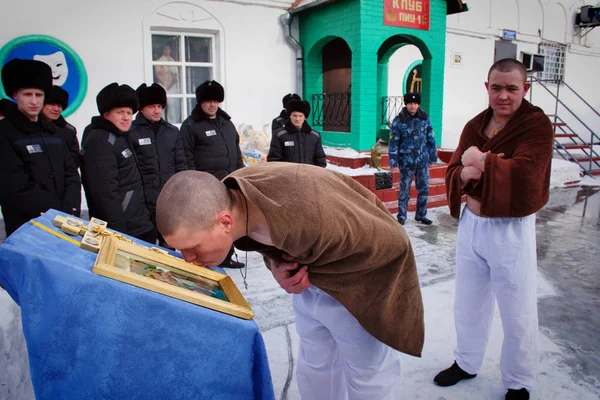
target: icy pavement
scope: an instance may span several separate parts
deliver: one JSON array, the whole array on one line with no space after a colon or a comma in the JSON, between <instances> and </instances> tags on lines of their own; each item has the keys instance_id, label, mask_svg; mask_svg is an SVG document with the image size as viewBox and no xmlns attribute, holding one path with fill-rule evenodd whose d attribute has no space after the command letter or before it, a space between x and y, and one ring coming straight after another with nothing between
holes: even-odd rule
<instances>
[{"instance_id":1,"label":"icy pavement","mask_svg":"<svg viewBox=\"0 0 600 400\"><path fill-rule=\"evenodd\" d=\"M549 204L537 214L538 256L538 299L540 327L540 364L537 384L532 394L532 399L555 400L597 400L600 396L600 266L598 254L600 242L600 188L553 188ZM502 387L499 364L503 332L497 308L484 364L477 378L448 388L438 387L431 381L437 372L452 365L455 340L453 316L455 252L457 221L451 218L446 207L429 210L428 216L435 224L428 227L409 219L404 227L411 238L419 272L425 309L426 337L422 359L403 356L403 385L404 399L465 400L503 400L505 391ZM257 253L248 253L248 290L244 289L240 274L234 270L230 274L252 307L266 344L277 399L300 400L295 379L298 339L295 329L291 297L279 288ZM245 252L239 254L240 261L245 261Z\"/></svg>"},{"instance_id":2,"label":"icy pavement","mask_svg":"<svg viewBox=\"0 0 600 400\"><path fill-rule=\"evenodd\" d=\"M552 188L550 201L537 215L538 257L538 280L541 359L537 384L532 394L532 400L597 400L600 396L600 266L600 187ZM431 380L438 371L452 365L455 340L453 316L455 244L458 222L449 216L447 206L429 210L428 216L435 224L428 227L414 221L411 213L404 228L410 236L418 267L425 309L426 339L422 358L403 357L403 385L404 399L445 400L502 400L504 396L499 367L502 328L497 310L483 367L476 378L448 388L437 387ZM252 307L266 344L277 399L286 400L299 399L295 376L298 340L295 328L291 297L279 287L257 253L248 253L247 291L238 270L229 272ZM9 376L0 377L0 384L11 385L14 400L32 399L31 383L24 377L27 373L19 310L5 292L0 292L0 372L5 368ZM240 251L239 260L245 262L246 254ZM0 386L0 399L4 390Z\"/></svg>"}]
</instances>

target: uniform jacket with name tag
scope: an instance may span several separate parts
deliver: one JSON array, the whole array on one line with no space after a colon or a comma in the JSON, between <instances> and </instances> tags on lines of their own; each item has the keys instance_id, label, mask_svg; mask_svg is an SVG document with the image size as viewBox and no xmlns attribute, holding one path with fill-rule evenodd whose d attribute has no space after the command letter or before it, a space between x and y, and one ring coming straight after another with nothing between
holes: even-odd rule
<instances>
[{"instance_id":1,"label":"uniform jacket with name tag","mask_svg":"<svg viewBox=\"0 0 600 400\"><path fill-rule=\"evenodd\" d=\"M315 165L317 166L326 167L326 155L323 148L320 134L314 130L305 121L301 129L296 128L290 121L287 121L284 127L273 133L269 151L267 158L267 162L277 161L281 161Z\"/></svg>"},{"instance_id":2,"label":"uniform jacket with name tag","mask_svg":"<svg viewBox=\"0 0 600 400\"><path fill-rule=\"evenodd\" d=\"M190 116L182 123L181 131L184 147L189 169L208 172L220 179L232 172L244 166L241 151L239 145L239 136L228 114L219 108L216 117L211 120L198 104Z\"/></svg>"},{"instance_id":3,"label":"uniform jacket with name tag","mask_svg":"<svg viewBox=\"0 0 600 400\"><path fill-rule=\"evenodd\" d=\"M154 229L149 210L146 205L141 177L135 155L128 144L126 132L121 132L114 124L102 117L98 116L92 118L91 124L84 130L82 141L82 178L91 217L95 217L108 222L108 228L137 237Z\"/></svg>"},{"instance_id":4,"label":"uniform jacket with name tag","mask_svg":"<svg viewBox=\"0 0 600 400\"><path fill-rule=\"evenodd\" d=\"M81 199L81 184L77 170L69 155L64 138L57 133L57 129L43 114L39 114L37 122L30 121L15 105L9 105L5 111L5 119L0 121L0 201L7 235L11 234L21 225L51 208L78 216Z\"/></svg>"},{"instance_id":5,"label":"uniform jacket with name tag","mask_svg":"<svg viewBox=\"0 0 600 400\"><path fill-rule=\"evenodd\" d=\"M139 112L128 134L128 138L131 148L136 154L144 186L144 191L147 205L153 215L156 209L156 201L161 190L165 183L176 173L187 169L187 163L179 130L175 127L162 119L154 124L150 122Z\"/></svg>"}]
</instances>

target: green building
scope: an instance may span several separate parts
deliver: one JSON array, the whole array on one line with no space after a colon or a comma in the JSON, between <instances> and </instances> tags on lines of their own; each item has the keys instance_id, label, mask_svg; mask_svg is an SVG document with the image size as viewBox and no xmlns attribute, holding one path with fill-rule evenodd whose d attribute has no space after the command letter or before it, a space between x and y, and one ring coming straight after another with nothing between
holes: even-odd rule
<instances>
[{"instance_id":1,"label":"green building","mask_svg":"<svg viewBox=\"0 0 600 400\"><path fill-rule=\"evenodd\" d=\"M438 144L441 140L442 124L446 29L446 15L466 11L466 5L459 0L318 0L313 2L299 3L290 13L299 19L299 42L302 47L303 59L303 97L312 104L313 113L309 121L316 129L321 130L324 144L331 146L348 147L358 150L369 150L379 137L387 139L389 132L386 122L401 110L401 99L388 97L388 62L393 53L403 46L411 44L417 46L423 57L419 87L422 97L422 107L430 116Z\"/></svg>"}]
</instances>

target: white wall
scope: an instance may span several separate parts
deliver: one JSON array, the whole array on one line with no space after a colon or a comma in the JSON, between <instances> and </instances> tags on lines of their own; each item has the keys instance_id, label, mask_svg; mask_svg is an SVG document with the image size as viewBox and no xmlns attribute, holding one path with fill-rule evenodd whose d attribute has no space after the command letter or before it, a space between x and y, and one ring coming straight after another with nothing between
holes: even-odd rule
<instances>
[{"instance_id":1,"label":"white wall","mask_svg":"<svg viewBox=\"0 0 600 400\"><path fill-rule=\"evenodd\" d=\"M600 94L597 89L598 85L594 80L600 67L600 29L593 30L582 38L573 27L575 16L581 6L595 3L578 0L481 0L468 2L470 11L448 17L444 98L444 112L442 147L455 148L462 130L466 122L488 106L487 97L484 85L489 67L493 64L495 42L502 34L502 29L517 30L517 56L522 52L537 53L540 41L554 41L567 45L565 64L565 82L571 86L587 101L598 110L600 106ZM587 124L598 133L600 129L600 118L565 90L561 90L561 98ZM548 113L554 113L554 103L543 89L534 87L532 102L538 104ZM579 133L586 137L587 131L561 108L558 113ZM462 53L462 66L453 65L453 53Z\"/></svg>"},{"instance_id":2,"label":"white wall","mask_svg":"<svg viewBox=\"0 0 600 400\"><path fill-rule=\"evenodd\" d=\"M162 0L106 0L99 2L68 0L57 0L50 2L35 0L24 0L2 7L5 12L0 12L0 46L21 35L40 34L53 36L70 46L82 59L88 74L88 91L82 106L67 119L77 127L80 133L97 111L95 100L97 93L109 83L114 81L127 84L135 88L144 81L151 82L152 76L147 72L150 58L144 42L150 39L144 21L152 18L154 12L170 2ZM224 68L219 79L224 83L226 94L223 107L232 117L234 124L249 123L257 127L270 122L280 112L282 95L295 90L295 54L285 40L279 17L292 2L264 0L260 2L240 1L235 3L194 0L186 2L171 2L177 7L184 9L201 8L222 25ZM188 21L188 25L202 29L202 21Z\"/></svg>"}]
</instances>

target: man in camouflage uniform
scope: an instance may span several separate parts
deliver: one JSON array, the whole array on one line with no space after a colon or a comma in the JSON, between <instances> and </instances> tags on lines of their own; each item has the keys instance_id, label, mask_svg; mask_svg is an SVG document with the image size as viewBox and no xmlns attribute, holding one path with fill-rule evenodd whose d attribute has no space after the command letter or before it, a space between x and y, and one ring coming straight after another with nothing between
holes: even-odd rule
<instances>
[{"instance_id":1,"label":"man in camouflage uniform","mask_svg":"<svg viewBox=\"0 0 600 400\"><path fill-rule=\"evenodd\" d=\"M430 120L426 113L420 107L420 94L410 92L405 94L404 99L405 106L393 122L390 134L389 151L389 162L391 168L400 168L400 187L398 199L398 211L397 218L400 224L404 224L407 217L407 208L410 196L410 189L412 181L416 176L416 186L418 194L415 220L427 225L431 225L432 221L426 217L427 211L427 202L429 187L429 165L437 161L436 145Z\"/></svg>"}]
</instances>

